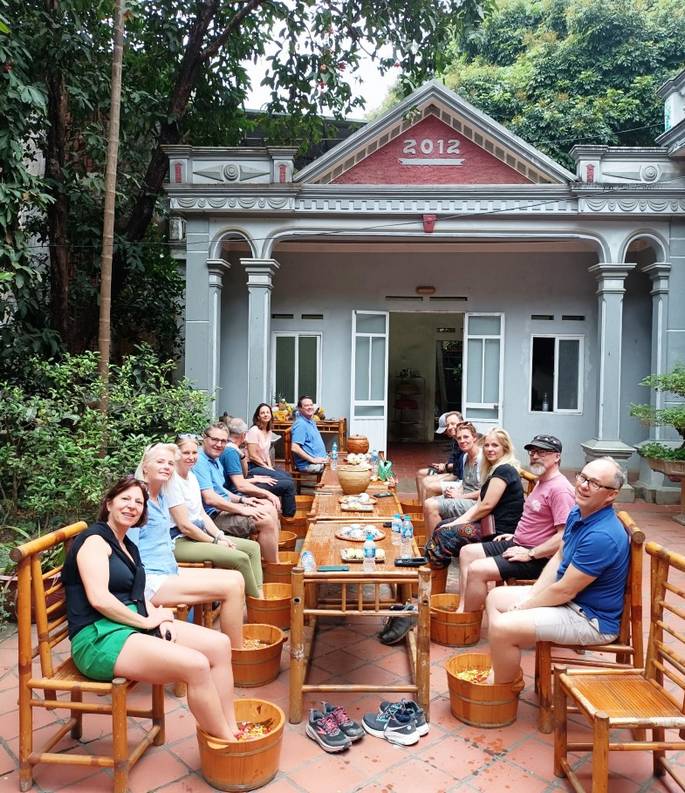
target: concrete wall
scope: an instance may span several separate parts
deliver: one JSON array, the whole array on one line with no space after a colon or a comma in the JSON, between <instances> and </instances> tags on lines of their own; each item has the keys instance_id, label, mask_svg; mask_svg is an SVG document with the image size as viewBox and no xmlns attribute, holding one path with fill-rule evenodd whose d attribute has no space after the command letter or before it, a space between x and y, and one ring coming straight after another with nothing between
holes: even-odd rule
<instances>
[{"instance_id":1,"label":"concrete wall","mask_svg":"<svg viewBox=\"0 0 685 793\"><path fill-rule=\"evenodd\" d=\"M323 331L322 403L330 416L349 415L351 314L353 308L394 311L407 306L386 299L387 295L413 295L418 283L435 285L438 295L467 295L468 302L455 302L444 307L446 316L461 311L505 311L505 351L503 421L519 448L535 433L548 432L558 435L565 443L564 465L580 466L583 459L578 443L594 436L596 424L596 283L586 268L595 261L591 254L488 254L460 253L419 255L412 253L275 253L281 267L274 279L272 306L273 313L293 313L294 319L272 321L272 330ZM584 408L581 415L562 415L529 412L530 340L533 333L576 333L585 335ZM222 316L223 335L221 408L244 415L255 407L246 405L240 375L246 364L245 339L247 293L241 265L234 265L224 281ZM301 320L301 313L323 312L324 321ZM531 314L554 314L554 321L531 320ZM584 315L584 321L562 321L561 314ZM434 311L435 304L424 303L427 310ZM434 369L434 351L430 363Z\"/></svg>"}]
</instances>

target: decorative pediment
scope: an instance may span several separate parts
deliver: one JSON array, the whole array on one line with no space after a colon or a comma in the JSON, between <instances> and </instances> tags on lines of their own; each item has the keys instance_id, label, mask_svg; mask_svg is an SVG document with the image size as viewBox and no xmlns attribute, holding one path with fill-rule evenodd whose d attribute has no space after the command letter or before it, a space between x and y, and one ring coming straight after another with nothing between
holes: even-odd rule
<instances>
[{"instance_id":1,"label":"decorative pediment","mask_svg":"<svg viewBox=\"0 0 685 793\"><path fill-rule=\"evenodd\" d=\"M576 177L560 165L509 131L437 81L432 81L416 91L382 117L362 128L297 174L294 181L309 183L358 184L437 184L441 185L484 184L562 184L574 181Z\"/></svg>"}]
</instances>

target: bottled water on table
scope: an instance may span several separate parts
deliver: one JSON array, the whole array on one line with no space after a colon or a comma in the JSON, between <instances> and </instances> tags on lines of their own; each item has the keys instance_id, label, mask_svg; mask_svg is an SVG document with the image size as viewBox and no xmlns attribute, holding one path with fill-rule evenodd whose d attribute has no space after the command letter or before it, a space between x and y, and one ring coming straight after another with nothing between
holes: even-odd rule
<instances>
[{"instance_id":1,"label":"bottled water on table","mask_svg":"<svg viewBox=\"0 0 685 793\"><path fill-rule=\"evenodd\" d=\"M391 538L392 542L392 545L397 546L401 545L402 527L402 516L397 512L393 517L391 523L391 530L392 534Z\"/></svg>"},{"instance_id":2,"label":"bottled water on table","mask_svg":"<svg viewBox=\"0 0 685 793\"><path fill-rule=\"evenodd\" d=\"M379 459L377 451L374 449L371 453L370 461L371 469L371 480L375 482L378 478L378 461Z\"/></svg>"},{"instance_id":3,"label":"bottled water on table","mask_svg":"<svg viewBox=\"0 0 685 793\"><path fill-rule=\"evenodd\" d=\"M376 544L375 544L373 532L369 531L363 546L363 572L371 572L375 570L376 560Z\"/></svg>"},{"instance_id":4,"label":"bottled water on table","mask_svg":"<svg viewBox=\"0 0 685 793\"><path fill-rule=\"evenodd\" d=\"M300 561L300 566L303 568L305 572L314 572L317 568L314 556L310 551L305 551L301 554Z\"/></svg>"},{"instance_id":5,"label":"bottled water on table","mask_svg":"<svg viewBox=\"0 0 685 793\"><path fill-rule=\"evenodd\" d=\"M331 460L331 467L333 470L337 469L338 453L338 446L336 441L333 441L331 448L330 458Z\"/></svg>"},{"instance_id":6,"label":"bottled water on table","mask_svg":"<svg viewBox=\"0 0 685 793\"><path fill-rule=\"evenodd\" d=\"M410 558L413 554L413 525L409 516L405 514L402 521L402 526L400 552L400 556L403 558Z\"/></svg>"}]
</instances>

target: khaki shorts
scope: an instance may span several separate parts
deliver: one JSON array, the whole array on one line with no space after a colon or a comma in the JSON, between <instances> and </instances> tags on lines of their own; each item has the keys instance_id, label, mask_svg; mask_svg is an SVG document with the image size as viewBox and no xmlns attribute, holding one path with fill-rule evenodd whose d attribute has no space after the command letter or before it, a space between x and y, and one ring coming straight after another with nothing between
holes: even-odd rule
<instances>
[{"instance_id":1,"label":"khaki shorts","mask_svg":"<svg viewBox=\"0 0 685 793\"><path fill-rule=\"evenodd\" d=\"M579 645L588 646L613 642L618 634L607 634L600 632L597 618L590 619L583 613L582 608L573 602L558 606L533 608L528 610L535 621L536 637L537 641L549 641L559 644ZM527 599L531 587L519 587L517 589L523 590L520 594L519 602Z\"/></svg>"},{"instance_id":2,"label":"khaki shorts","mask_svg":"<svg viewBox=\"0 0 685 793\"><path fill-rule=\"evenodd\" d=\"M257 532L253 519L246 516L221 512L213 514L212 518L218 528L228 535L243 538L248 538Z\"/></svg>"}]
</instances>

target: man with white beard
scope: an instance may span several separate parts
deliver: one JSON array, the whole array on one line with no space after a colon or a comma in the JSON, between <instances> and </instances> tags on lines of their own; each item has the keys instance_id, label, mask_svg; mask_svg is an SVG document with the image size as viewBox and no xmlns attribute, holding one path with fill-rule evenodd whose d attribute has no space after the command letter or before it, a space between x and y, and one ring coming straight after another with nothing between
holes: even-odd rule
<instances>
[{"instance_id":1,"label":"man with white beard","mask_svg":"<svg viewBox=\"0 0 685 793\"><path fill-rule=\"evenodd\" d=\"M537 579L548 561L559 549L567 517L574 504L574 488L559 469L562 447L560 440L553 435L536 435L524 448L529 452L530 462L529 470L538 477L535 487L525 500L522 516L513 535L502 534L492 541L465 545L460 552L460 585L461 595L459 611L476 611L483 608L488 590L488 582L513 578L530 580Z\"/></svg>"}]
</instances>

